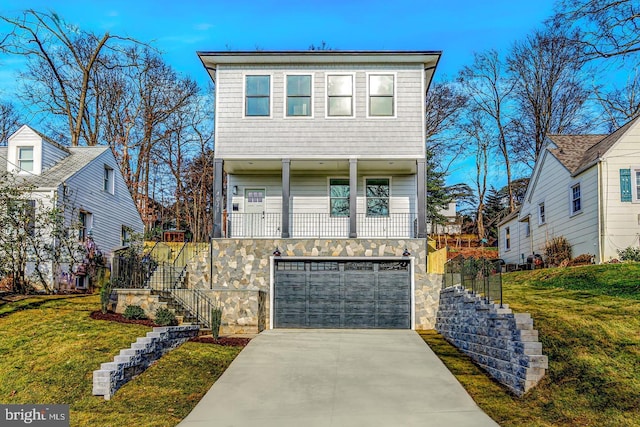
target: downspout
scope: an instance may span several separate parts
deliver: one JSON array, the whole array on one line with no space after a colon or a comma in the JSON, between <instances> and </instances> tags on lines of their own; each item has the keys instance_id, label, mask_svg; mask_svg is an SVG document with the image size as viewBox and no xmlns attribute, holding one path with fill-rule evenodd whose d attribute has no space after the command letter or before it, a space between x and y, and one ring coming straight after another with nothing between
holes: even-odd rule
<instances>
[{"instance_id":1,"label":"downspout","mask_svg":"<svg viewBox=\"0 0 640 427\"><path fill-rule=\"evenodd\" d=\"M598 253L599 264L604 263L604 239L606 223L604 219L604 206L602 198L603 196L602 183L603 179L602 174L603 170L602 165L603 161L601 157L596 165L598 165L597 170L597 189L598 193L597 197L598 203L598 246L599 255Z\"/></svg>"}]
</instances>

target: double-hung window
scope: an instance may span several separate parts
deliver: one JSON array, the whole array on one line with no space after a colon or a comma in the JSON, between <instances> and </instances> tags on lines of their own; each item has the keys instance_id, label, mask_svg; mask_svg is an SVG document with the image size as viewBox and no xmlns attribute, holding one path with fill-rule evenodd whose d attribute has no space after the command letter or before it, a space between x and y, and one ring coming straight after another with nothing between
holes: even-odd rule
<instances>
[{"instance_id":1,"label":"double-hung window","mask_svg":"<svg viewBox=\"0 0 640 427\"><path fill-rule=\"evenodd\" d=\"M379 116L381 117L394 115L394 75L390 74L368 74L369 99L368 110L370 116Z\"/></svg>"},{"instance_id":2,"label":"double-hung window","mask_svg":"<svg viewBox=\"0 0 640 427\"><path fill-rule=\"evenodd\" d=\"M348 217L350 213L350 192L349 179L330 179L330 217Z\"/></svg>"},{"instance_id":3,"label":"double-hung window","mask_svg":"<svg viewBox=\"0 0 640 427\"><path fill-rule=\"evenodd\" d=\"M18 166L21 171L33 172L34 168L34 147L18 147Z\"/></svg>"},{"instance_id":4,"label":"double-hung window","mask_svg":"<svg viewBox=\"0 0 640 427\"><path fill-rule=\"evenodd\" d=\"M506 227L505 230L505 250L510 250L511 248L511 240L510 227Z\"/></svg>"},{"instance_id":5,"label":"double-hung window","mask_svg":"<svg viewBox=\"0 0 640 427\"><path fill-rule=\"evenodd\" d=\"M327 75L327 115L329 116L346 117L353 116L353 75Z\"/></svg>"},{"instance_id":6,"label":"double-hung window","mask_svg":"<svg viewBox=\"0 0 640 427\"><path fill-rule=\"evenodd\" d=\"M545 224L546 223L546 219L545 206L544 202L538 204L538 221L539 225Z\"/></svg>"},{"instance_id":7,"label":"double-hung window","mask_svg":"<svg viewBox=\"0 0 640 427\"><path fill-rule=\"evenodd\" d=\"M78 240L83 243L89 235L91 229L92 223L92 214L88 212L84 211L80 211L78 218Z\"/></svg>"},{"instance_id":8,"label":"double-hung window","mask_svg":"<svg viewBox=\"0 0 640 427\"><path fill-rule=\"evenodd\" d=\"M114 170L110 167L106 165L104 166L103 185L103 190L111 194L114 194Z\"/></svg>"},{"instance_id":9,"label":"double-hung window","mask_svg":"<svg viewBox=\"0 0 640 427\"><path fill-rule=\"evenodd\" d=\"M366 179L366 200L367 216L385 217L389 216L389 203L390 187L388 178L376 178L374 179Z\"/></svg>"},{"instance_id":10,"label":"double-hung window","mask_svg":"<svg viewBox=\"0 0 640 427\"><path fill-rule=\"evenodd\" d=\"M570 191L571 201L570 200L571 206L571 214L575 214L581 211L581 189L580 184L576 184L571 187Z\"/></svg>"},{"instance_id":11,"label":"double-hung window","mask_svg":"<svg viewBox=\"0 0 640 427\"><path fill-rule=\"evenodd\" d=\"M287 75L286 80L287 90L287 98L286 113L288 117L307 116L311 116L311 75Z\"/></svg>"},{"instance_id":12,"label":"double-hung window","mask_svg":"<svg viewBox=\"0 0 640 427\"><path fill-rule=\"evenodd\" d=\"M247 75L245 82L245 116L270 116L270 83L271 77L268 75Z\"/></svg>"}]
</instances>

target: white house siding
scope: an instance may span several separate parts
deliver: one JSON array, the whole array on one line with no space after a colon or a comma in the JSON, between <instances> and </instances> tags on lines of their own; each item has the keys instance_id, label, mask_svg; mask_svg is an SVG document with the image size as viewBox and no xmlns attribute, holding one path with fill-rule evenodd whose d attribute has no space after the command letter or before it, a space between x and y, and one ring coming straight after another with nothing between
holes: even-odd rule
<instances>
[{"instance_id":1,"label":"white house siding","mask_svg":"<svg viewBox=\"0 0 640 427\"><path fill-rule=\"evenodd\" d=\"M119 167L110 150L106 148L103 153L66 181L71 205L78 209L84 210L91 213L93 221L91 230L94 241L100 250L108 256L114 248L121 247L121 238L122 226L128 227L137 233L143 233L143 223L122 176L119 172ZM103 190L104 168L106 164L114 170L114 195Z\"/></svg>"},{"instance_id":2,"label":"white house siding","mask_svg":"<svg viewBox=\"0 0 640 427\"><path fill-rule=\"evenodd\" d=\"M530 214L531 236L531 247L534 253L543 254L546 243L555 237L564 236L572 246L572 255L589 254L599 255L598 242L598 209L597 168L593 167L577 176L572 178L568 170L549 152L545 152L543 162L539 171L534 171L534 181L531 193L527 192L527 198L521 210L520 219ZM581 212L571 216L570 207L570 187L580 182L582 198L581 202L582 208ZM542 201L545 205L546 224L539 225L538 206ZM524 234L524 225L518 229ZM525 252L525 258L531 253Z\"/></svg>"},{"instance_id":3,"label":"white house siding","mask_svg":"<svg viewBox=\"0 0 640 427\"><path fill-rule=\"evenodd\" d=\"M297 234L307 236L320 232L316 228L319 220L324 233L332 233L339 237L348 235L349 229L348 218L330 218L329 178L348 178L348 174L334 173L328 175L324 174L308 175L292 175L290 192L291 198L290 208L293 218L291 225L293 237ZM265 189L265 221L267 237L277 236L280 231L280 218L282 201L281 175L230 175L226 178L231 194L228 199L227 212L233 217L235 204L239 214L244 213L244 195L246 189ZM395 219L400 223L390 226L395 230L412 214L416 214L415 197L417 191L415 175L403 175L393 176L381 174L362 174L358 176L357 210L362 221L359 225L367 234L378 228L380 233L386 232L379 223L388 220L379 218L363 218L366 212L365 183L367 178L390 178L390 192L389 209L391 214L407 214ZM242 233L241 224L236 223L234 233ZM304 229L300 229L300 223L305 224ZM237 186L237 195L232 193ZM412 230L406 229L407 235Z\"/></svg>"},{"instance_id":4,"label":"white house siding","mask_svg":"<svg viewBox=\"0 0 640 427\"><path fill-rule=\"evenodd\" d=\"M604 237L603 242L603 253L602 262L619 257L617 250L621 250L631 246L636 247L640 245L639 239L640 231L640 202L622 202L620 191L620 169L640 169L640 125L636 124L628 130L606 155L602 164L602 198L603 202L602 223ZM632 190L634 186L634 179L632 179Z\"/></svg>"},{"instance_id":5,"label":"white house siding","mask_svg":"<svg viewBox=\"0 0 640 427\"><path fill-rule=\"evenodd\" d=\"M69 154L43 139L42 144L42 169L45 170L53 166L61 160L68 156Z\"/></svg>"},{"instance_id":6,"label":"white house siding","mask_svg":"<svg viewBox=\"0 0 640 427\"><path fill-rule=\"evenodd\" d=\"M217 83L216 102L216 158L229 159L326 158L330 152L332 158L388 158L392 146L394 158L424 158L424 144L423 135L424 119L422 115L424 99L423 70L420 65L402 65L378 67L372 65L350 66L337 64L308 66L299 65L267 66L244 66L219 65L216 74ZM367 73L372 71L395 73L396 100L396 117L382 118L366 118L367 88ZM355 117L326 117L326 75L333 73L355 73ZM285 74L308 72L313 75L313 117L286 117L285 106ZM243 89L244 75L253 74L271 74L271 117L243 117L244 94Z\"/></svg>"},{"instance_id":7,"label":"white house siding","mask_svg":"<svg viewBox=\"0 0 640 427\"><path fill-rule=\"evenodd\" d=\"M524 254L524 259L531 253L529 237L526 234L526 223L520 222L518 217L517 217L502 225L498 229L499 240L498 244L499 248L499 258L508 264L518 264L522 263L522 255ZM508 227L510 234L510 248L506 249L506 233Z\"/></svg>"}]
</instances>

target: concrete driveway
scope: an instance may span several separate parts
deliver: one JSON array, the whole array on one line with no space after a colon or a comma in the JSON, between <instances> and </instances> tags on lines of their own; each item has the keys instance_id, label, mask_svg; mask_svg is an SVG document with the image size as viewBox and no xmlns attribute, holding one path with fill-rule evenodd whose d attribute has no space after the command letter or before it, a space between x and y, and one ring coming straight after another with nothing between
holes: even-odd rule
<instances>
[{"instance_id":1,"label":"concrete driveway","mask_svg":"<svg viewBox=\"0 0 640 427\"><path fill-rule=\"evenodd\" d=\"M270 330L262 333L251 341L193 410L178 426L184 427L217 426L306 427L321 426L415 426L478 427L498 425L479 409L467 393L415 331L405 330Z\"/></svg>"}]
</instances>

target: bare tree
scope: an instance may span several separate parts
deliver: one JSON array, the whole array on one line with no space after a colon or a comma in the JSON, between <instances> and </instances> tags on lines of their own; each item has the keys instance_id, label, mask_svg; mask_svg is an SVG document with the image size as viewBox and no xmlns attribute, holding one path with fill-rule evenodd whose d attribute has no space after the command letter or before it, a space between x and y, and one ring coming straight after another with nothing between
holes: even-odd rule
<instances>
[{"instance_id":1,"label":"bare tree","mask_svg":"<svg viewBox=\"0 0 640 427\"><path fill-rule=\"evenodd\" d=\"M532 167L540 154L548 134L575 133L582 133L588 130L589 122L586 117L585 103L590 96L584 84L585 74L581 67L579 46L572 42L562 33L552 29L545 29L536 31L513 46L507 60L509 70L515 81L513 93L516 105L515 136L515 148L520 160Z\"/></svg>"},{"instance_id":2,"label":"bare tree","mask_svg":"<svg viewBox=\"0 0 640 427\"><path fill-rule=\"evenodd\" d=\"M598 87L594 91L595 96L604 113L604 120L608 127L609 132L612 132L640 114L640 70L635 68L627 80L626 84L622 89L614 88L608 92L602 92Z\"/></svg>"},{"instance_id":3,"label":"bare tree","mask_svg":"<svg viewBox=\"0 0 640 427\"><path fill-rule=\"evenodd\" d=\"M468 99L454 82L439 82L431 84L426 99L426 111L425 124L427 149L433 158L442 163L448 158L450 162L462 151L459 135L459 123ZM448 168L441 165L445 172Z\"/></svg>"},{"instance_id":4,"label":"bare tree","mask_svg":"<svg viewBox=\"0 0 640 427\"><path fill-rule=\"evenodd\" d=\"M509 98L514 88L515 81L506 76L498 52L493 49L483 53L475 54L473 65L465 66L460 73L460 81L468 94L472 108L477 112L477 118L489 120L487 127L494 130L496 146L503 160L506 174L509 203L508 208L511 213L515 208L515 202L512 191L512 179L511 142L509 132L511 121L508 110Z\"/></svg>"},{"instance_id":5,"label":"bare tree","mask_svg":"<svg viewBox=\"0 0 640 427\"><path fill-rule=\"evenodd\" d=\"M586 59L621 57L640 52L640 3L636 0L559 0L556 14L553 19L554 24L568 31L575 31L575 39L579 44Z\"/></svg>"},{"instance_id":6,"label":"bare tree","mask_svg":"<svg viewBox=\"0 0 640 427\"><path fill-rule=\"evenodd\" d=\"M0 16L1 19L12 26L12 30L5 38L2 49L6 53L24 56L27 60L27 70L19 74L24 83L21 95L25 102L38 108L43 112L59 116L66 124L71 145L76 146L83 140L88 145L96 145L98 141L99 129L98 113L94 110L98 90L92 77L103 64L101 60L106 51L115 51L119 49L115 41L137 42L131 39L112 35L107 32L102 35L97 35L67 23L54 12L46 13L28 9L21 16L14 18Z\"/></svg>"},{"instance_id":7,"label":"bare tree","mask_svg":"<svg viewBox=\"0 0 640 427\"><path fill-rule=\"evenodd\" d=\"M4 102L0 102L0 146L7 144L8 137L16 131L21 124L22 118L12 103Z\"/></svg>"}]
</instances>

